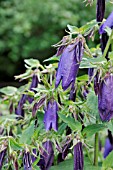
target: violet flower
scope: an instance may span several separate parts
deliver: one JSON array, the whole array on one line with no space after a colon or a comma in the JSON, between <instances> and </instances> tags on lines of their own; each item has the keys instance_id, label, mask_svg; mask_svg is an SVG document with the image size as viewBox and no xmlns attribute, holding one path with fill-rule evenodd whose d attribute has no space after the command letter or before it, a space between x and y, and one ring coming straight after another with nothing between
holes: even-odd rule
<instances>
[{"instance_id":1,"label":"violet flower","mask_svg":"<svg viewBox=\"0 0 113 170\"><path fill-rule=\"evenodd\" d=\"M106 32L105 30L107 26L108 27L112 29L113 27L113 11L108 17L106 20L101 26L99 30L99 33L102 34Z\"/></svg>"},{"instance_id":2,"label":"violet flower","mask_svg":"<svg viewBox=\"0 0 113 170\"><path fill-rule=\"evenodd\" d=\"M112 93L113 89L113 75L107 75L101 83L100 86L98 96L98 108L101 120L104 121L108 121L112 119L113 117L113 97Z\"/></svg>"},{"instance_id":3,"label":"violet flower","mask_svg":"<svg viewBox=\"0 0 113 170\"><path fill-rule=\"evenodd\" d=\"M108 137L105 142L104 151L104 158L106 158L113 149L113 146L110 141Z\"/></svg>"},{"instance_id":4,"label":"violet flower","mask_svg":"<svg viewBox=\"0 0 113 170\"><path fill-rule=\"evenodd\" d=\"M56 132L58 129L58 113L57 115L58 107L57 102L54 100L50 100L48 103L46 110L45 108L44 122L46 131L48 131L52 129L53 128Z\"/></svg>"},{"instance_id":5,"label":"violet flower","mask_svg":"<svg viewBox=\"0 0 113 170\"><path fill-rule=\"evenodd\" d=\"M4 150L0 152L0 170L2 169L3 163L6 153L7 149L4 149Z\"/></svg>"},{"instance_id":6,"label":"violet flower","mask_svg":"<svg viewBox=\"0 0 113 170\"><path fill-rule=\"evenodd\" d=\"M52 145L52 142L48 140L49 141L44 142L43 145L42 151L41 155L40 160L38 163L38 166L40 166L40 169L43 170L50 170L48 169L52 166L54 158L54 153Z\"/></svg>"},{"instance_id":7,"label":"violet flower","mask_svg":"<svg viewBox=\"0 0 113 170\"><path fill-rule=\"evenodd\" d=\"M32 88L36 88L38 85L38 81L39 83L37 75L34 74L32 78L32 81L30 87L30 91L37 92ZM28 96L27 99L29 102L30 103L34 102L33 101L33 97Z\"/></svg>"},{"instance_id":8,"label":"violet flower","mask_svg":"<svg viewBox=\"0 0 113 170\"><path fill-rule=\"evenodd\" d=\"M82 144L83 143L79 142L74 146L74 170L83 170L84 166L84 160L83 155Z\"/></svg>"},{"instance_id":9,"label":"violet flower","mask_svg":"<svg viewBox=\"0 0 113 170\"><path fill-rule=\"evenodd\" d=\"M78 73L80 62L82 58L84 49L83 48L83 42L80 41L76 44L71 44L69 45L64 49L59 62L56 76L56 80L55 87L57 88L60 83L61 79L62 81L62 86L63 90L66 90L70 85L70 83L71 85L74 81L75 83L76 77Z\"/></svg>"},{"instance_id":10,"label":"violet flower","mask_svg":"<svg viewBox=\"0 0 113 170\"><path fill-rule=\"evenodd\" d=\"M26 101L27 96L24 94L23 94L21 98L15 111L17 115L24 117L24 111L23 106Z\"/></svg>"},{"instance_id":11,"label":"violet flower","mask_svg":"<svg viewBox=\"0 0 113 170\"><path fill-rule=\"evenodd\" d=\"M24 170L32 170L31 163L31 158L30 153L25 151L23 157L23 162Z\"/></svg>"},{"instance_id":12,"label":"violet flower","mask_svg":"<svg viewBox=\"0 0 113 170\"><path fill-rule=\"evenodd\" d=\"M97 22L102 22L102 21L104 17L105 9L105 0L97 0L97 4L96 8L97 6L96 11L96 16Z\"/></svg>"}]
</instances>

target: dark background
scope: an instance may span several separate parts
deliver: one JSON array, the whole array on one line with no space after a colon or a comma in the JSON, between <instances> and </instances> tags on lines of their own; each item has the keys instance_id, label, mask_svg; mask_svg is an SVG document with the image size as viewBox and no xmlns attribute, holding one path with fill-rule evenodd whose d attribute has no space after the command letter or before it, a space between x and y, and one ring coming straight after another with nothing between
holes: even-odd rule
<instances>
[{"instance_id":1,"label":"dark background","mask_svg":"<svg viewBox=\"0 0 113 170\"><path fill-rule=\"evenodd\" d=\"M86 3L83 3L83 0L26 0L1 0L0 3L0 87L8 85L18 85L18 81L14 81L14 75L22 74L25 70L24 63L24 59L29 58L36 58L42 62L46 58L50 57L57 51L51 45L57 43L66 33L65 31L67 24L74 25L79 27L86 23L92 19L95 19L96 15L96 1L91 7L89 6L85 7ZM106 13L106 17L112 11L113 5L108 3Z\"/></svg>"}]
</instances>

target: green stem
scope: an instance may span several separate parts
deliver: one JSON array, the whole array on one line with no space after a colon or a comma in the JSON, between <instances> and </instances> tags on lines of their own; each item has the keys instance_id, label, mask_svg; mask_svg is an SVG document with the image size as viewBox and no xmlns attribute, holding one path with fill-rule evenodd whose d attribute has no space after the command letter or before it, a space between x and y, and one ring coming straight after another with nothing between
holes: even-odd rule
<instances>
[{"instance_id":1,"label":"green stem","mask_svg":"<svg viewBox=\"0 0 113 170\"><path fill-rule=\"evenodd\" d=\"M98 131L95 135L95 140L94 153L94 165L97 166L98 166L98 157L99 143L99 136Z\"/></svg>"},{"instance_id":2,"label":"green stem","mask_svg":"<svg viewBox=\"0 0 113 170\"><path fill-rule=\"evenodd\" d=\"M110 46L113 34L113 30L109 38L105 49L102 57L104 57L105 58L107 54L109 47Z\"/></svg>"}]
</instances>

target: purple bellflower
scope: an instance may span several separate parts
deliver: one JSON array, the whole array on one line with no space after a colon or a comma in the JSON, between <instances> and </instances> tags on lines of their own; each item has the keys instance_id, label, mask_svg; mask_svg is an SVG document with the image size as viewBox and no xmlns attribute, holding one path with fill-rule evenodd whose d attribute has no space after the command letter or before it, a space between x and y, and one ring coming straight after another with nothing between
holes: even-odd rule
<instances>
[{"instance_id":1,"label":"purple bellflower","mask_svg":"<svg viewBox=\"0 0 113 170\"><path fill-rule=\"evenodd\" d=\"M37 75L34 74L32 78L32 81L30 87L30 91L36 92L35 91L33 88L36 88L38 85L38 81L39 83ZM33 98L29 96L28 95L27 100L30 102L28 103L32 103L33 102Z\"/></svg>"},{"instance_id":2,"label":"purple bellflower","mask_svg":"<svg viewBox=\"0 0 113 170\"><path fill-rule=\"evenodd\" d=\"M16 112L17 115L24 117L24 111L23 106L26 101L27 96L24 94L23 94L19 102L15 112Z\"/></svg>"},{"instance_id":3,"label":"purple bellflower","mask_svg":"<svg viewBox=\"0 0 113 170\"><path fill-rule=\"evenodd\" d=\"M58 107L57 102L54 100L50 100L48 103L46 110L45 108L44 122L46 131L48 131L52 129L53 128L56 132L58 129L58 113L57 115Z\"/></svg>"},{"instance_id":4,"label":"purple bellflower","mask_svg":"<svg viewBox=\"0 0 113 170\"><path fill-rule=\"evenodd\" d=\"M64 49L59 62L57 71L56 78L55 87L57 88L60 83L61 79L62 81L62 86L63 90L66 90L70 85L71 84L75 82L76 78L76 77L78 73L80 62L82 58L84 49L83 46L83 42L80 41L76 44L71 44L69 45Z\"/></svg>"},{"instance_id":5,"label":"purple bellflower","mask_svg":"<svg viewBox=\"0 0 113 170\"><path fill-rule=\"evenodd\" d=\"M100 35L101 34L105 33L106 26L107 27L108 27L112 29L113 27L113 11L108 17L106 20L101 26L99 30Z\"/></svg>"},{"instance_id":6,"label":"purple bellflower","mask_svg":"<svg viewBox=\"0 0 113 170\"><path fill-rule=\"evenodd\" d=\"M96 15L97 22L102 22L102 21L104 17L105 9L105 0L97 0L97 4L96 8L97 6L96 11L97 9L96 13L97 17Z\"/></svg>"},{"instance_id":7,"label":"purple bellflower","mask_svg":"<svg viewBox=\"0 0 113 170\"><path fill-rule=\"evenodd\" d=\"M54 153L52 145L52 142L48 140L49 141L44 142L43 145L42 151L41 155L40 160L38 163L38 166L40 166L40 169L43 170L50 170L48 169L52 166L54 158Z\"/></svg>"},{"instance_id":8,"label":"purple bellflower","mask_svg":"<svg viewBox=\"0 0 113 170\"><path fill-rule=\"evenodd\" d=\"M31 158L30 153L25 151L24 154L23 158L23 162L24 170L32 170L31 163Z\"/></svg>"},{"instance_id":9,"label":"purple bellflower","mask_svg":"<svg viewBox=\"0 0 113 170\"><path fill-rule=\"evenodd\" d=\"M113 117L113 97L112 93L113 89L113 75L109 75L111 74L107 75L101 83L100 86L98 94L98 108L101 120L104 121L108 121L112 119Z\"/></svg>"},{"instance_id":10,"label":"purple bellflower","mask_svg":"<svg viewBox=\"0 0 113 170\"><path fill-rule=\"evenodd\" d=\"M113 149L113 146L110 141L108 137L105 142L104 151L104 158L106 158Z\"/></svg>"},{"instance_id":11,"label":"purple bellflower","mask_svg":"<svg viewBox=\"0 0 113 170\"><path fill-rule=\"evenodd\" d=\"M82 148L82 144L83 143L79 142L74 146L74 170L83 170L84 164L83 152Z\"/></svg>"},{"instance_id":12,"label":"purple bellflower","mask_svg":"<svg viewBox=\"0 0 113 170\"><path fill-rule=\"evenodd\" d=\"M4 150L0 152L0 170L2 169L3 163L6 153L7 149L4 149Z\"/></svg>"}]
</instances>

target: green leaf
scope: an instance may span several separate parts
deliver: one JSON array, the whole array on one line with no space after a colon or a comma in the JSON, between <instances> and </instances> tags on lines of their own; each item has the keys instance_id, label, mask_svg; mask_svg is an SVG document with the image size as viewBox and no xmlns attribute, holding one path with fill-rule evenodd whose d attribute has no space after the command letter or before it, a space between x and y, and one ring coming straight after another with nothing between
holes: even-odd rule
<instances>
[{"instance_id":1,"label":"green leaf","mask_svg":"<svg viewBox=\"0 0 113 170\"><path fill-rule=\"evenodd\" d=\"M101 167L96 167L92 165L88 157L85 157L84 160L84 170L101 170Z\"/></svg>"},{"instance_id":2,"label":"green leaf","mask_svg":"<svg viewBox=\"0 0 113 170\"><path fill-rule=\"evenodd\" d=\"M89 22L84 25L85 26L80 27L79 31L81 34L85 34L87 31L92 30L95 25L97 25L97 24L96 20L93 20Z\"/></svg>"},{"instance_id":3,"label":"green leaf","mask_svg":"<svg viewBox=\"0 0 113 170\"><path fill-rule=\"evenodd\" d=\"M8 87L4 87L0 89L0 92L6 94L4 95L12 96L17 92L17 88L12 86L6 86Z\"/></svg>"},{"instance_id":4,"label":"green leaf","mask_svg":"<svg viewBox=\"0 0 113 170\"><path fill-rule=\"evenodd\" d=\"M32 123L28 128L24 130L20 138L19 142L22 143L27 144L31 144L31 137L33 136L34 130L34 123Z\"/></svg>"},{"instance_id":5,"label":"green leaf","mask_svg":"<svg viewBox=\"0 0 113 170\"><path fill-rule=\"evenodd\" d=\"M82 80L84 81L88 81L89 76L85 74L86 75L84 75L77 77L78 82L79 81L83 81Z\"/></svg>"},{"instance_id":6,"label":"green leaf","mask_svg":"<svg viewBox=\"0 0 113 170\"><path fill-rule=\"evenodd\" d=\"M70 32L74 34L79 34L79 28L75 27L77 26L72 26L68 24L67 26Z\"/></svg>"},{"instance_id":7,"label":"green leaf","mask_svg":"<svg viewBox=\"0 0 113 170\"><path fill-rule=\"evenodd\" d=\"M93 115L97 115L95 116L99 117L98 106L98 98L92 90L87 96L87 102L86 103L90 113Z\"/></svg>"},{"instance_id":8,"label":"green leaf","mask_svg":"<svg viewBox=\"0 0 113 170\"><path fill-rule=\"evenodd\" d=\"M24 62L29 66L32 68L37 67L39 67L40 64L38 60L36 59L31 59L33 58L29 59L25 59Z\"/></svg>"},{"instance_id":9,"label":"green leaf","mask_svg":"<svg viewBox=\"0 0 113 170\"><path fill-rule=\"evenodd\" d=\"M23 148L21 147L23 146L18 143L12 138L8 139L10 140L10 145L12 149L18 151L18 150L22 150Z\"/></svg>"},{"instance_id":10,"label":"green leaf","mask_svg":"<svg viewBox=\"0 0 113 170\"><path fill-rule=\"evenodd\" d=\"M113 167L113 151L111 152L110 153L103 162L102 167L106 170L107 167L107 169Z\"/></svg>"},{"instance_id":11,"label":"green leaf","mask_svg":"<svg viewBox=\"0 0 113 170\"><path fill-rule=\"evenodd\" d=\"M85 128L84 129L82 133L82 134L87 136L88 138L95 134L96 133L105 129L106 128L108 127L102 124L91 124L93 125L89 125Z\"/></svg>"},{"instance_id":12,"label":"green leaf","mask_svg":"<svg viewBox=\"0 0 113 170\"><path fill-rule=\"evenodd\" d=\"M73 159L68 159L70 160L66 160L61 163L57 164L59 165L53 166L49 169L51 170L73 170L73 166L74 162L73 164Z\"/></svg>"},{"instance_id":13,"label":"green leaf","mask_svg":"<svg viewBox=\"0 0 113 170\"><path fill-rule=\"evenodd\" d=\"M71 116L66 117L64 114L60 113L58 114L61 119L67 124L68 124L69 127L74 131L81 130L82 128L82 127L81 123L76 120L75 122L74 118L70 117Z\"/></svg>"}]
</instances>

